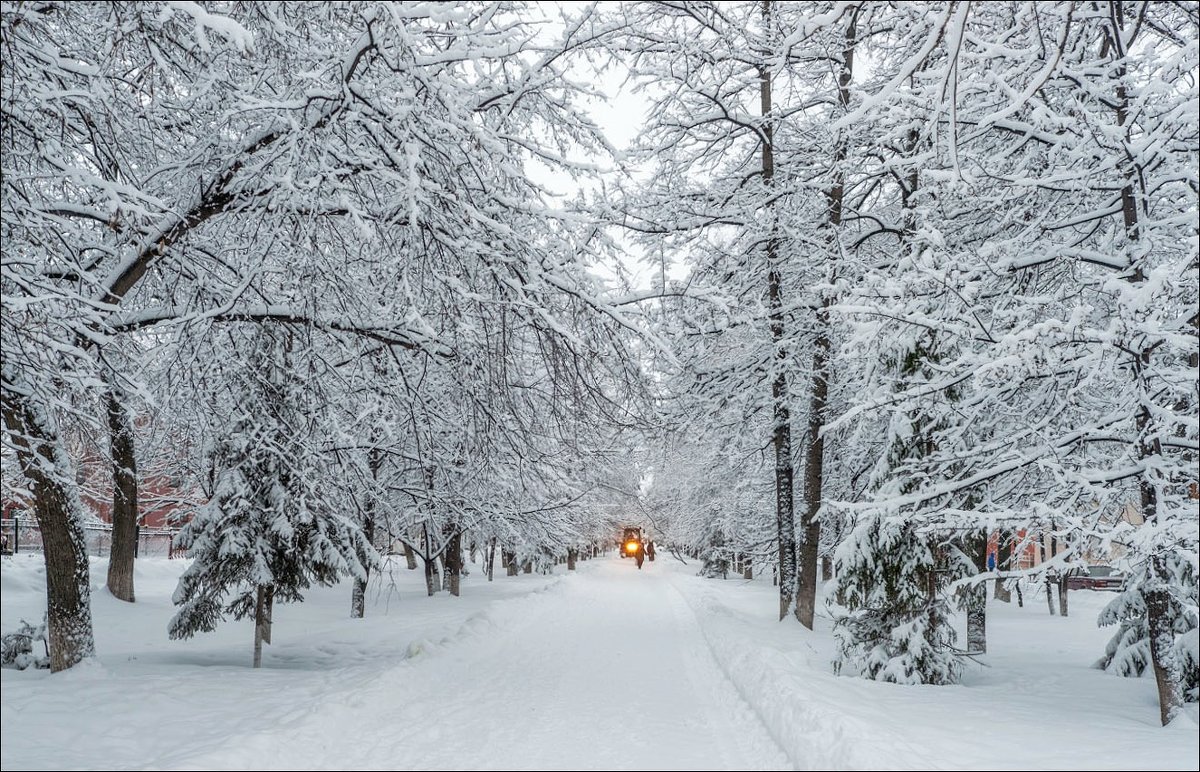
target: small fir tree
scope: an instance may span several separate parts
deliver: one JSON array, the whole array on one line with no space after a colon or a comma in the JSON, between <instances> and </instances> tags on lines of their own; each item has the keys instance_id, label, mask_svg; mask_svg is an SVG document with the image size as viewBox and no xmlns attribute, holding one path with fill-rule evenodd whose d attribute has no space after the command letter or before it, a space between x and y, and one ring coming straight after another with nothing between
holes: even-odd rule
<instances>
[{"instance_id":1,"label":"small fir tree","mask_svg":"<svg viewBox=\"0 0 1200 772\"><path fill-rule=\"evenodd\" d=\"M256 621L255 667L261 663L261 642L270 642L270 618L273 601L293 602L303 600L303 591L315 583L329 586L345 575L366 580L366 567L379 559L359 528L351 519L337 514L311 482L319 477L306 473L312 455L306 442L305 417L300 401L302 384L290 364L287 335L269 326L257 331L247 363L247 384L212 455L216 481L210 501L181 532L176 540L195 561L182 575L173 600L180 608L168 626L171 639L188 638L200 631L211 631L229 614L237 620L253 615Z\"/></svg>"},{"instance_id":2,"label":"small fir tree","mask_svg":"<svg viewBox=\"0 0 1200 772\"><path fill-rule=\"evenodd\" d=\"M876 515L861 521L836 552L838 596L849 609L837 618L835 628L839 651L835 666L838 672L876 680L906 684L945 684L958 682L961 670L949 602L944 591L949 577L962 571L952 567L930 539L902 519Z\"/></svg>"}]
</instances>

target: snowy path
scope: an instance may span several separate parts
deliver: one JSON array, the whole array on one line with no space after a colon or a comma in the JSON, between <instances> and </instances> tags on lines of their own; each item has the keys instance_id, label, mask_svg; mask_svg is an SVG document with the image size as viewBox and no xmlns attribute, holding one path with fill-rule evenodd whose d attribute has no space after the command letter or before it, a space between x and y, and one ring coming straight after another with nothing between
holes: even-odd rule
<instances>
[{"instance_id":1,"label":"snowy path","mask_svg":"<svg viewBox=\"0 0 1200 772\"><path fill-rule=\"evenodd\" d=\"M286 745L272 731L256 738L231 738L230 744L211 756L189 759L189 767L240 765L255 768L306 768L331 764L344 768L502 769L778 769L792 766L721 672L710 654L693 612L672 585L669 573L650 563L640 572L631 561L599 560L541 592L509 603L501 622L468 622L466 632L447 645L405 661L372 681L318 707L305 706L303 725L288 727Z\"/></svg>"}]
</instances>

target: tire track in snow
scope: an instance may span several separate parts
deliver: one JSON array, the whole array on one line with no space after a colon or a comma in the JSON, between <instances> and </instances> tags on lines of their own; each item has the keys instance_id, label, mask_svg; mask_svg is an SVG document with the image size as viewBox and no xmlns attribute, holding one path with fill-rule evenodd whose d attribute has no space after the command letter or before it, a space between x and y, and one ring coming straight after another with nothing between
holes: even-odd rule
<instances>
[{"instance_id":1,"label":"tire track in snow","mask_svg":"<svg viewBox=\"0 0 1200 772\"><path fill-rule=\"evenodd\" d=\"M726 769L745 769L745 759L758 757L763 758L776 757L775 761L764 769L798 768L766 724L723 669L709 643L697 614L681 591L667 580L673 611L691 631L687 657L689 668L698 690L704 690L712 694L715 700L726 704L725 717L732 720L740 730L733 733L737 741L737 751L732 753L730 748L725 748ZM714 727L721 721L713 718Z\"/></svg>"},{"instance_id":2,"label":"tire track in snow","mask_svg":"<svg viewBox=\"0 0 1200 772\"><path fill-rule=\"evenodd\" d=\"M903 736L878 725L873 725L810 692L809 685L798 685L790 674L794 669L783 652L759 644L743 633L727 636L714 634L716 617L724 611L723 605L708 594L703 594L695 601L672 580L672 587L698 620L703 640L720 670L796 769L815 770L840 769L951 769L925 748ZM701 613L713 618L708 624L700 623ZM870 737L872 742L864 744L862 739Z\"/></svg>"}]
</instances>

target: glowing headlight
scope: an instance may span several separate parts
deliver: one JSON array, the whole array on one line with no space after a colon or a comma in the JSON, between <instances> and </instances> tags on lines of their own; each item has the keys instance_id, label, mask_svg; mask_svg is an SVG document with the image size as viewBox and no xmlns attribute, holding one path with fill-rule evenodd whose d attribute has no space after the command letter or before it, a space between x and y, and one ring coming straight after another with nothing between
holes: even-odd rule
<instances>
[{"instance_id":1,"label":"glowing headlight","mask_svg":"<svg viewBox=\"0 0 1200 772\"><path fill-rule=\"evenodd\" d=\"M638 546L639 546L637 542L631 541L626 544L625 548L628 553L636 553L638 550Z\"/></svg>"}]
</instances>

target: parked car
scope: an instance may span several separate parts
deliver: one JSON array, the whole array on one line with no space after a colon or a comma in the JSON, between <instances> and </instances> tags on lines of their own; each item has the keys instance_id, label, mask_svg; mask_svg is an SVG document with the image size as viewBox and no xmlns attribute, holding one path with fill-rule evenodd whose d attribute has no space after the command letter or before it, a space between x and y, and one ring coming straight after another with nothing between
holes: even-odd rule
<instances>
[{"instance_id":1,"label":"parked car","mask_svg":"<svg viewBox=\"0 0 1200 772\"><path fill-rule=\"evenodd\" d=\"M1071 590L1097 590L1120 591L1124 585L1125 573L1111 566L1103 565L1093 565L1083 569L1074 569L1067 578L1067 587Z\"/></svg>"}]
</instances>

